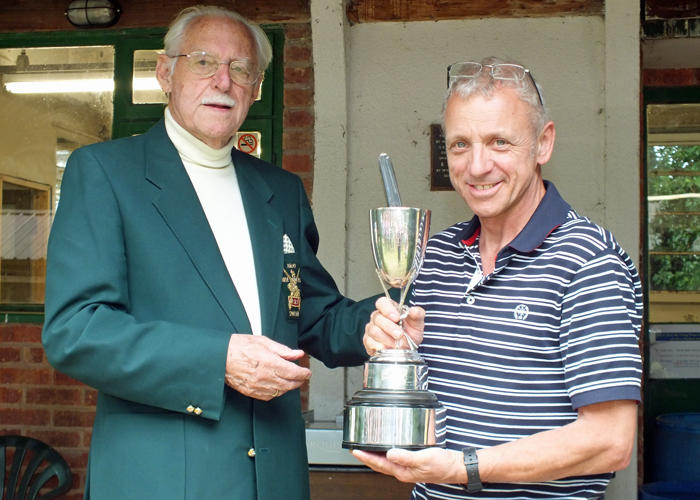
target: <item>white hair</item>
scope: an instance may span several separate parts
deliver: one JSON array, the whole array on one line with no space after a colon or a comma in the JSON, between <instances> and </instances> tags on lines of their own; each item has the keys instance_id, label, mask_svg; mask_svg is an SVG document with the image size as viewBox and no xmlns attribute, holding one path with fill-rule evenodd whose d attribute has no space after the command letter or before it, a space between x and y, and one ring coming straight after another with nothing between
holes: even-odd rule
<instances>
[{"instance_id":1,"label":"white hair","mask_svg":"<svg viewBox=\"0 0 700 500\"><path fill-rule=\"evenodd\" d=\"M450 98L456 94L467 100L479 92L488 99L492 98L497 89L508 88L513 89L521 101L528 105L532 111L530 115L531 124L535 137L539 135L545 124L551 120L549 111L546 107L541 87L535 81L529 77L519 80L507 80L495 79L490 76L490 71L483 70L476 78L455 78L450 84L443 103L442 116L443 131L446 106ZM524 65L512 60L502 60L492 56L481 60L481 65L509 64Z\"/></svg>"},{"instance_id":2,"label":"white hair","mask_svg":"<svg viewBox=\"0 0 700 500\"><path fill-rule=\"evenodd\" d=\"M256 52L257 66L261 72L267 68L272 58L272 47L266 34L258 25L250 21L239 14L222 7L206 5L198 5L183 9L171 24L164 38L164 44L165 54L173 58L170 67L171 71L177 59L173 57L180 54L181 47L187 29L193 21L202 18L220 18L229 19L239 23L247 28L256 45Z\"/></svg>"}]
</instances>

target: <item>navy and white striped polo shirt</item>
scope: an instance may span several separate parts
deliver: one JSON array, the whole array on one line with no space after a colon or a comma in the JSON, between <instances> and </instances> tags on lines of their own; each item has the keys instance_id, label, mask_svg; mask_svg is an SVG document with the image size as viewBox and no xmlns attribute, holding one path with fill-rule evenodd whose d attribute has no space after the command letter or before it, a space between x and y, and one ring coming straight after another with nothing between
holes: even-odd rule
<instances>
[{"instance_id":1,"label":"navy and white striped polo shirt","mask_svg":"<svg viewBox=\"0 0 700 500\"><path fill-rule=\"evenodd\" d=\"M447 449L458 450L468 446L491 447L546 430L560 427L577 419L577 408L595 403L623 399L640 400L641 359L638 344L642 313L641 283L631 260L610 233L573 211L550 182L546 182L546 194L527 225L513 241L498 253L493 274L481 279L478 250L479 218L458 224L434 236L428 243L424 264L414 286L412 304L426 309L425 337L419 349L429 366L429 387L447 409ZM417 484L413 499L495 498L502 499L585 499L602 497L611 474L604 474L539 483L489 484L479 493L469 494L458 485Z\"/></svg>"}]
</instances>

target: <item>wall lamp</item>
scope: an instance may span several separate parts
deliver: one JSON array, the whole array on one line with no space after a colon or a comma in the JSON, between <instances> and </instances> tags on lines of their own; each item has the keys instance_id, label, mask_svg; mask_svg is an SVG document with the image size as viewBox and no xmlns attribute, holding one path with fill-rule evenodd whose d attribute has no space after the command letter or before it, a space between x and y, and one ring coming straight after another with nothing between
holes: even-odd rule
<instances>
[{"instance_id":1,"label":"wall lamp","mask_svg":"<svg viewBox=\"0 0 700 500\"><path fill-rule=\"evenodd\" d=\"M69 5L65 13L68 20L71 24L79 28L104 28L112 26L117 22L121 14L121 10L118 4L112 0L74 0Z\"/></svg>"}]
</instances>

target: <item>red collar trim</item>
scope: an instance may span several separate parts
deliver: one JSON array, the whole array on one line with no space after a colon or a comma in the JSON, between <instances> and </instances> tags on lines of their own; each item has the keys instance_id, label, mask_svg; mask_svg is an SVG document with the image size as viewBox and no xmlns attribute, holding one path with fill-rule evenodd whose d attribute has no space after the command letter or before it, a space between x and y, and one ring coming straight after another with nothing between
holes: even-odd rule
<instances>
[{"instance_id":1,"label":"red collar trim","mask_svg":"<svg viewBox=\"0 0 700 500\"><path fill-rule=\"evenodd\" d=\"M467 246L470 246L474 244L480 233L480 227L479 225L471 237L465 240L461 240L463 241L461 242Z\"/></svg>"}]
</instances>

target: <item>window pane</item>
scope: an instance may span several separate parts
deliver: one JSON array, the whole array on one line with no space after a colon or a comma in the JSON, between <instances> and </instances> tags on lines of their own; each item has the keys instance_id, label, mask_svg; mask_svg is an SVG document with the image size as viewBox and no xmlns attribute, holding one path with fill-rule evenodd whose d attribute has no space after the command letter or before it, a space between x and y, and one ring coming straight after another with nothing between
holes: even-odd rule
<instances>
[{"instance_id":1,"label":"window pane","mask_svg":"<svg viewBox=\"0 0 700 500\"><path fill-rule=\"evenodd\" d=\"M694 104L678 105L650 105L647 110L648 135L647 166L649 284L650 291L700 292L700 105Z\"/></svg>"},{"instance_id":2,"label":"window pane","mask_svg":"<svg viewBox=\"0 0 700 500\"><path fill-rule=\"evenodd\" d=\"M133 88L132 101L135 104L155 104L168 103L167 98L161 89L155 76L156 65L158 56L163 50L135 50L134 55L133 82L132 90Z\"/></svg>"},{"instance_id":3,"label":"window pane","mask_svg":"<svg viewBox=\"0 0 700 500\"><path fill-rule=\"evenodd\" d=\"M2 209L0 217L0 303L44 303L46 245L50 221L59 200L61 179L67 158L76 147L110 139L111 134L114 49L110 46L0 49L0 75L2 82L0 93L0 198Z\"/></svg>"}]
</instances>

